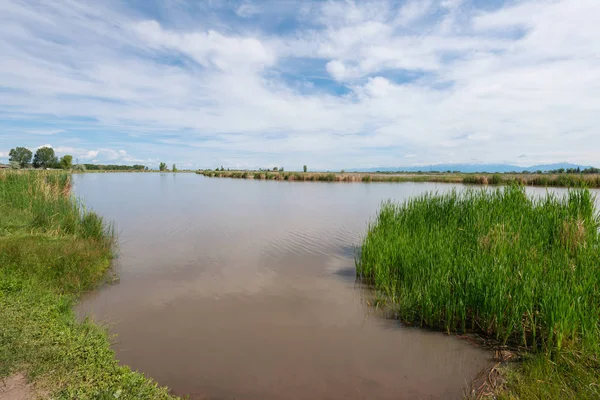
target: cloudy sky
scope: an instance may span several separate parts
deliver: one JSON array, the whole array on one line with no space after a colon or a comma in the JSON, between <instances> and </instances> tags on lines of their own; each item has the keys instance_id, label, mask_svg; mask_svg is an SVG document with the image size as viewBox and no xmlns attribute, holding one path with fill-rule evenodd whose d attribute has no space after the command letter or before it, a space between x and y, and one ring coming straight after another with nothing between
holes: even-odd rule
<instances>
[{"instance_id":1,"label":"cloudy sky","mask_svg":"<svg viewBox=\"0 0 600 400\"><path fill-rule=\"evenodd\" d=\"M190 168L219 166L248 168L281 165L292 171L307 163L312 169L419 165L441 163L511 163L522 165L566 161L600 166L600 0L507 0L308 1L80 0L0 0L0 161L6 161L9 149L21 145L33 148L49 144L60 154L71 154L82 162L158 165L159 160Z\"/></svg>"}]
</instances>

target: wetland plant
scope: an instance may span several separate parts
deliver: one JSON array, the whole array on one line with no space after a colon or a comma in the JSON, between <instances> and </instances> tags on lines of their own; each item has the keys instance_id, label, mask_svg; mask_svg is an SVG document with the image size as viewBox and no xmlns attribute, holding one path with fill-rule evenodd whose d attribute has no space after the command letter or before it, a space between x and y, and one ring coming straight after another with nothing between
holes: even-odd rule
<instances>
[{"instance_id":1,"label":"wetland plant","mask_svg":"<svg viewBox=\"0 0 600 400\"><path fill-rule=\"evenodd\" d=\"M592 194L586 189L572 190L562 198L553 194L533 199L526 195L523 188L515 185L496 190L474 189L440 195L427 194L409 200L402 204L385 203L368 229L357 264L357 273L394 304L400 317L407 322L453 332L477 331L493 337L503 344L512 343L551 355L565 348L598 350L600 323L600 250L599 223Z\"/></svg>"}]
</instances>

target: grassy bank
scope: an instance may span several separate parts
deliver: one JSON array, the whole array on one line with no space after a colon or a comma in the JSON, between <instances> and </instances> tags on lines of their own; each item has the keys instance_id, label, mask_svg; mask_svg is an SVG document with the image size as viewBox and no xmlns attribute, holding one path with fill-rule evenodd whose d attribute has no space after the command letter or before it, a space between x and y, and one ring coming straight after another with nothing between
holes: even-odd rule
<instances>
[{"instance_id":1,"label":"grassy bank","mask_svg":"<svg viewBox=\"0 0 600 400\"><path fill-rule=\"evenodd\" d=\"M373 285L399 318L409 323L452 332L475 332L494 339L500 344L519 346L525 351L522 363L506 372L508 382L502 398L559 398L596 399L600 398L600 256L599 222L591 193L583 189L572 191L562 199L550 194L538 200L528 198L521 187L510 186L502 190L467 190L464 194L426 195L412 199L403 204L384 204L368 230L357 265L357 270L362 279Z\"/></svg>"},{"instance_id":2,"label":"grassy bank","mask_svg":"<svg viewBox=\"0 0 600 400\"><path fill-rule=\"evenodd\" d=\"M517 183L532 186L577 187L600 188L600 174L472 174L450 173L416 173L412 174L392 173L319 173L255 171L219 171L201 170L196 173L209 177L224 177L231 178L294 181L354 182L430 182L496 185Z\"/></svg>"},{"instance_id":3,"label":"grassy bank","mask_svg":"<svg viewBox=\"0 0 600 400\"><path fill-rule=\"evenodd\" d=\"M73 303L83 292L94 288L105 276L112 258L113 235L109 226L97 215L87 211L70 196L70 175L59 172L25 171L0 171L0 378L23 372L35 384L36 392L46 397L61 399L170 399L166 389L157 387L155 383L138 373L119 365L109 347L110 339L105 330L87 321L78 323L72 310Z\"/></svg>"}]
</instances>

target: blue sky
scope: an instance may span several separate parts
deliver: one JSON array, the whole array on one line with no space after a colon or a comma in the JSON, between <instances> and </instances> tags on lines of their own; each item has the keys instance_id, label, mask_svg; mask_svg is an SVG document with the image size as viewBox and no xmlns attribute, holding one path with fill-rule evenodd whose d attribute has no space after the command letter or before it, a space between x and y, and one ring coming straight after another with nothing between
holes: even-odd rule
<instances>
[{"instance_id":1,"label":"blue sky","mask_svg":"<svg viewBox=\"0 0 600 400\"><path fill-rule=\"evenodd\" d=\"M424 165L439 163L508 163L524 165L565 161L589 165L600 165L600 23L600 0L519 0L296 1L93 0L0 0L0 161L6 161L10 147L51 145L59 155L71 154L82 162L158 165L159 160L190 168L251 168L281 165L292 171L306 164L315 169Z\"/></svg>"}]
</instances>

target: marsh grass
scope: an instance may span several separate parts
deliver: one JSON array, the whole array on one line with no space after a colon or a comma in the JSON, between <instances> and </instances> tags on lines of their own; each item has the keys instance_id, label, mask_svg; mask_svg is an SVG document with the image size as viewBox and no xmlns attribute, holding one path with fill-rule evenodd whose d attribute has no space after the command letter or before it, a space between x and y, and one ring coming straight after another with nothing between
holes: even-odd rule
<instances>
[{"instance_id":1,"label":"marsh grass","mask_svg":"<svg viewBox=\"0 0 600 400\"><path fill-rule=\"evenodd\" d=\"M510 344L526 348L534 355L518 377L512 380L514 393L523 388L523 381L532 387L528 391L542 395L543 387L524 378L530 373L532 380L542 367L550 370L565 382L576 380L594 384L582 385L576 396L591 398L599 394L600 364L598 360L600 321L600 254L599 219L594 207L594 198L587 189L572 190L562 197L551 194L538 198L528 198L523 188L515 185L499 189L467 189L464 193L453 192L443 195L429 194L410 199L403 204L383 203L376 219L370 225L357 260L357 272L362 280L370 284L389 301L399 318L408 323L453 332L476 332L494 338L501 344ZM575 353L584 364L595 366L578 371L575 379L564 360L572 360Z\"/></svg>"},{"instance_id":2,"label":"marsh grass","mask_svg":"<svg viewBox=\"0 0 600 400\"><path fill-rule=\"evenodd\" d=\"M41 392L58 399L108 399L169 398L168 392L138 373L118 364L110 347L109 337L103 329L89 322L78 323L72 310L72 305L83 292L94 288L104 277L110 265L114 239L112 227L96 214L87 210L71 196L70 175L60 172L22 171L1 171L0 176L0 378L16 372L25 372Z\"/></svg>"},{"instance_id":3,"label":"marsh grass","mask_svg":"<svg viewBox=\"0 0 600 400\"><path fill-rule=\"evenodd\" d=\"M508 185L513 184L550 187L595 188L600 188L600 174L500 174L485 174L437 173L416 173L412 174L394 173L314 173L292 172L263 172L241 171L210 171L199 171L195 173L210 177L226 177L230 178L279 180L292 181L352 182L424 182L457 183L483 185Z\"/></svg>"}]
</instances>

